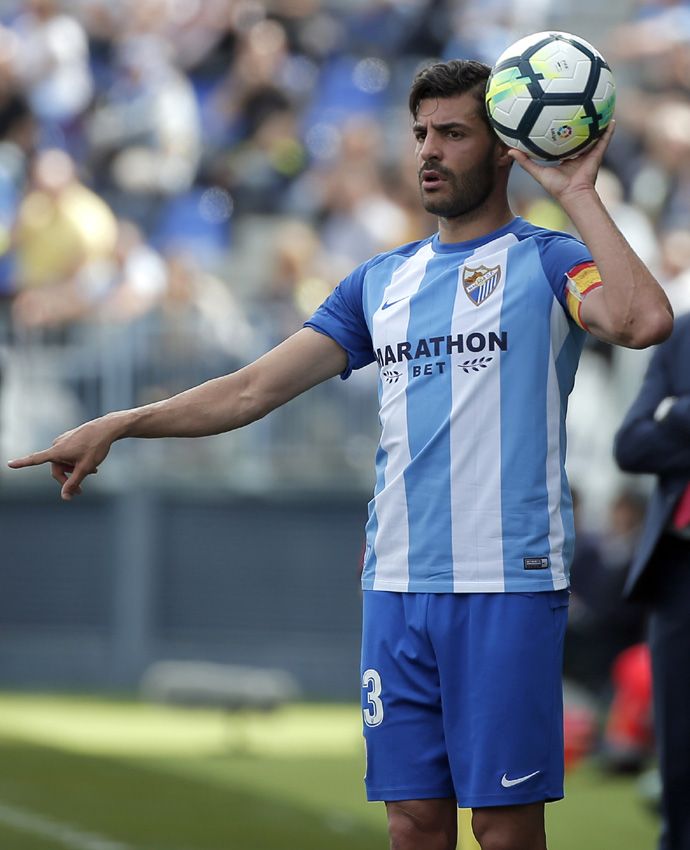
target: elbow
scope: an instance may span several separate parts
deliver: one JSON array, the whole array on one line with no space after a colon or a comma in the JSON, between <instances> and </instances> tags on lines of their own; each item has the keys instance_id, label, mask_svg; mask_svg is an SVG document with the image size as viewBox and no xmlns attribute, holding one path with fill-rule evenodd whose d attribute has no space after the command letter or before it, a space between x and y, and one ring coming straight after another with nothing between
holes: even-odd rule
<instances>
[{"instance_id":1,"label":"elbow","mask_svg":"<svg viewBox=\"0 0 690 850\"><path fill-rule=\"evenodd\" d=\"M616 463L621 470L625 472L632 472L636 471L636 466L634 454L619 435L614 441L613 452L613 456Z\"/></svg>"},{"instance_id":2,"label":"elbow","mask_svg":"<svg viewBox=\"0 0 690 850\"><path fill-rule=\"evenodd\" d=\"M620 330L618 335L617 344L633 349L643 349L661 343L670 337L673 329L673 314L665 308L646 314L642 320L629 324Z\"/></svg>"},{"instance_id":3,"label":"elbow","mask_svg":"<svg viewBox=\"0 0 690 850\"><path fill-rule=\"evenodd\" d=\"M641 474L657 474L659 470L660 454L658 441L654 438L654 431L649 426L649 421L645 418L639 418L623 424L615 436L613 443L613 457L617 465L623 472Z\"/></svg>"},{"instance_id":4,"label":"elbow","mask_svg":"<svg viewBox=\"0 0 690 850\"><path fill-rule=\"evenodd\" d=\"M618 435L614 441L613 454L616 463L621 471L629 473L639 473L648 471L645 466L643 459L643 454L640 449L635 440L628 435Z\"/></svg>"}]
</instances>

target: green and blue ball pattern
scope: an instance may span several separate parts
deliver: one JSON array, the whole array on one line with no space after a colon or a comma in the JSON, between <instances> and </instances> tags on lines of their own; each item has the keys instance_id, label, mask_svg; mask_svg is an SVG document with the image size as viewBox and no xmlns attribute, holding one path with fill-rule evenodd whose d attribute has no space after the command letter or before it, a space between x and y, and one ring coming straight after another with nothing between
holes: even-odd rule
<instances>
[{"instance_id":1,"label":"green and blue ball pattern","mask_svg":"<svg viewBox=\"0 0 690 850\"><path fill-rule=\"evenodd\" d=\"M572 158L587 150L604 132L613 115L615 104L615 84L609 65L597 50L582 38L564 32L541 32L523 38L512 45L497 60L487 84L486 103L491 124L502 141L525 152L532 158L550 161Z\"/></svg>"}]
</instances>

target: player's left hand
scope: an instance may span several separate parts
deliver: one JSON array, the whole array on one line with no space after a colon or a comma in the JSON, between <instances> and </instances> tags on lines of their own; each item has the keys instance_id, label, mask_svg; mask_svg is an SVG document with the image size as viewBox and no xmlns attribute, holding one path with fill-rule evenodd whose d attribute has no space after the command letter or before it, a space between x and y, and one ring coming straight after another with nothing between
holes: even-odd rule
<instances>
[{"instance_id":1,"label":"player's left hand","mask_svg":"<svg viewBox=\"0 0 690 850\"><path fill-rule=\"evenodd\" d=\"M615 128L615 121L612 120L601 138L585 153L573 159L561 161L557 166L542 166L517 149L511 148L507 153L551 195L562 204L570 198L574 198L583 192L591 193L594 189L595 181L605 153Z\"/></svg>"}]
</instances>

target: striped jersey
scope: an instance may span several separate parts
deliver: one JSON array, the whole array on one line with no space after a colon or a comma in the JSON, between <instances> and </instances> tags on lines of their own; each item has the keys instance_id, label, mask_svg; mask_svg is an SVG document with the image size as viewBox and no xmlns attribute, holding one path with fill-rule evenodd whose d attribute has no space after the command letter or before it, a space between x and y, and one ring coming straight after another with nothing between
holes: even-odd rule
<instances>
[{"instance_id":1,"label":"striped jersey","mask_svg":"<svg viewBox=\"0 0 690 850\"><path fill-rule=\"evenodd\" d=\"M362 588L409 592L487 592L552 590L567 587L574 542L572 502L565 472L565 413L585 335L578 311L584 294L600 284L599 274L585 245L570 235L541 229L520 218L481 239L460 243L441 243L437 235L372 258L349 274L305 324L337 341L348 355L348 366L342 377L371 362L378 361L381 437L377 452L375 493L370 503Z\"/></svg>"}]
</instances>

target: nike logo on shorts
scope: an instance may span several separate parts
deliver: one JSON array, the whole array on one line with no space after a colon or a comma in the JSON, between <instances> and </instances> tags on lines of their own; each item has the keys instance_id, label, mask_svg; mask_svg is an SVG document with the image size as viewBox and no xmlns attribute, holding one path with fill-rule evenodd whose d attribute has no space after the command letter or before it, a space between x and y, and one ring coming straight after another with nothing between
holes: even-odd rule
<instances>
[{"instance_id":1,"label":"nike logo on shorts","mask_svg":"<svg viewBox=\"0 0 690 850\"><path fill-rule=\"evenodd\" d=\"M501 785L505 788L509 788L522 783L532 778L542 771L538 770L523 777L513 779L509 779L505 773L501 779Z\"/></svg>"}]
</instances>

